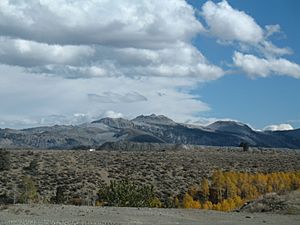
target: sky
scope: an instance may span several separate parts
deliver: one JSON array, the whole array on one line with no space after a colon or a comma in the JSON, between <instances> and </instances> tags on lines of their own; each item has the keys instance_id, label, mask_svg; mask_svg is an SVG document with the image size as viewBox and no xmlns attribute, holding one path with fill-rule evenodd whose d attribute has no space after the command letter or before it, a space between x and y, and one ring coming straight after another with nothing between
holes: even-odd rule
<instances>
[{"instance_id":1,"label":"sky","mask_svg":"<svg viewBox=\"0 0 300 225\"><path fill-rule=\"evenodd\" d=\"M206 125L217 120L234 120L243 122L258 130L286 130L300 127L300 104L297 96L300 96L300 31L298 27L300 4L299 0L225 0L219 1L185 0L116 0L112 1L102 0L27 0L0 0L0 128L21 128L59 124L78 124L105 117L122 117L130 119L142 114L163 114L177 121L202 125Z\"/></svg>"}]
</instances>

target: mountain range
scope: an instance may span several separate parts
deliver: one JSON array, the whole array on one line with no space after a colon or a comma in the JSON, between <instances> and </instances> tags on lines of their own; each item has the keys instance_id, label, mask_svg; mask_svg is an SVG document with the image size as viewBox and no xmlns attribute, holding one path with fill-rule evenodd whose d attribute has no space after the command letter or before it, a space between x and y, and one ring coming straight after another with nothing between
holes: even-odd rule
<instances>
[{"instance_id":1,"label":"mountain range","mask_svg":"<svg viewBox=\"0 0 300 225\"><path fill-rule=\"evenodd\" d=\"M112 146L120 146L120 143L139 143L144 145L151 144L162 144L166 145L170 144L189 145L222 146L239 146L241 142L247 143L251 146L261 147L282 148L300 149L300 129L285 131L255 131L245 124L239 122L229 121L218 121L206 126L199 126L188 124L178 123L162 115L157 115L153 114L148 116L141 115L132 120L128 120L123 118L104 118L92 122L79 125L60 125L40 127L19 130L11 129L0 129L0 148L18 148L41 149L76 149L97 148Z\"/></svg>"}]
</instances>

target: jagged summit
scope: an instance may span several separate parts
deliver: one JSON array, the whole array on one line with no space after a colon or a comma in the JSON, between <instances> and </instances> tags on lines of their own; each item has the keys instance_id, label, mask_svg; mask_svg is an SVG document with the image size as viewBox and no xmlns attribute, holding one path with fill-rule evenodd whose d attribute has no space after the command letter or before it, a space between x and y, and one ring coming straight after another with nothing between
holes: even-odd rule
<instances>
[{"instance_id":1,"label":"jagged summit","mask_svg":"<svg viewBox=\"0 0 300 225\"><path fill-rule=\"evenodd\" d=\"M130 121L134 122L150 124L163 125L174 125L178 124L171 119L163 115L160 115L153 114L149 115L141 115L137 117Z\"/></svg>"},{"instance_id":2,"label":"jagged summit","mask_svg":"<svg viewBox=\"0 0 300 225\"><path fill-rule=\"evenodd\" d=\"M128 128L133 127L133 123L129 120L122 118L113 118L108 117L95 121L93 121L92 124L101 123L113 128L118 128L116 129L124 128Z\"/></svg>"}]
</instances>

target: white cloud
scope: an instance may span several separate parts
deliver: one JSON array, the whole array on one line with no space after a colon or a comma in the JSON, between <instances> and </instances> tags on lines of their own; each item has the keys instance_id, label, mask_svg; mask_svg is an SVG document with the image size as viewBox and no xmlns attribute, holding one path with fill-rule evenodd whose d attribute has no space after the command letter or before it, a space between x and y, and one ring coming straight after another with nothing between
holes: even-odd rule
<instances>
[{"instance_id":1,"label":"white cloud","mask_svg":"<svg viewBox=\"0 0 300 225\"><path fill-rule=\"evenodd\" d=\"M199 50L190 44L181 41L176 43L171 47L155 50L139 49L129 48L117 49L112 53L119 64L123 66L121 69L121 73L129 76L167 76L171 77L176 76L190 76L197 77L199 81L214 80L224 75L224 71L221 68L209 63Z\"/></svg>"},{"instance_id":2,"label":"white cloud","mask_svg":"<svg viewBox=\"0 0 300 225\"><path fill-rule=\"evenodd\" d=\"M265 28L265 36L268 37L269 37L276 33L281 33L281 28L279 24L274 24L276 25L266 25Z\"/></svg>"},{"instance_id":3,"label":"white cloud","mask_svg":"<svg viewBox=\"0 0 300 225\"><path fill-rule=\"evenodd\" d=\"M271 125L267 126L262 130L271 131L278 131L289 130L293 130L294 128L289 124L281 124L277 125Z\"/></svg>"},{"instance_id":4,"label":"white cloud","mask_svg":"<svg viewBox=\"0 0 300 225\"><path fill-rule=\"evenodd\" d=\"M250 54L244 54L239 52L235 52L233 58L234 65L240 68L248 74L253 76L257 76L266 77L274 74L279 75L285 75L290 76L296 78L300 78L300 67L297 63L291 62L283 58L276 59L272 58L271 59L261 58L255 56Z\"/></svg>"},{"instance_id":5,"label":"white cloud","mask_svg":"<svg viewBox=\"0 0 300 225\"><path fill-rule=\"evenodd\" d=\"M240 41L250 43L258 43L263 40L264 36L264 32L262 28L257 24L253 18L245 13L245 12L234 9L230 6L226 0L224 0L216 4L211 1L207 1L202 7L202 14L209 28L210 33L215 36L222 40L229 41Z\"/></svg>"},{"instance_id":6,"label":"white cloud","mask_svg":"<svg viewBox=\"0 0 300 225\"><path fill-rule=\"evenodd\" d=\"M201 15L203 16L208 26L208 33L218 38L218 43L238 46L239 50L247 54L235 53L233 57L235 65L243 69L247 73L252 75L267 76L274 74L286 75L299 78L299 65L282 58L277 58L285 55L289 55L294 52L288 47L278 47L269 40L271 36L277 33L281 33L280 25L266 25L264 29L256 23L255 19L243 11L234 8L225 0L223 0L217 4L211 1L207 1L202 7ZM252 54L258 54L263 56L266 58L260 58Z\"/></svg>"},{"instance_id":7,"label":"white cloud","mask_svg":"<svg viewBox=\"0 0 300 225\"><path fill-rule=\"evenodd\" d=\"M257 47L266 57L271 58L274 56L290 55L294 52L289 48L280 48L276 46L272 43L268 41L264 41L259 45Z\"/></svg>"},{"instance_id":8,"label":"white cloud","mask_svg":"<svg viewBox=\"0 0 300 225\"><path fill-rule=\"evenodd\" d=\"M146 76L184 77L197 77L198 81L205 81L214 80L224 75L224 71L219 67L209 63L205 57L195 47L190 44L182 42L177 42L174 46L156 50L148 49L126 48L119 48L97 47L94 56L89 58L89 64L85 66L84 61L78 65L57 65L53 64L41 66L38 66L30 68L30 72L52 74L69 78L83 78L113 76L141 77Z\"/></svg>"},{"instance_id":9,"label":"white cloud","mask_svg":"<svg viewBox=\"0 0 300 225\"><path fill-rule=\"evenodd\" d=\"M56 0L58 1L47 0L35 1L37 0L17 1L1 0L0 9L0 28L2 35L10 36L53 44L79 44L88 45L93 44L134 47L144 47L155 48L168 43L172 43L178 40L187 40L203 29L201 23L195 18L193 8L184 1L165 1L155 0L151 1L145 0L134 1L130 0L117 0L113 1L101 0L96 1L90 0L86 1L76 0Z\"/></svg>"},{"instance_id":10,"label":"white cloud","mask_svg":"<svg viewBox=\"0 0 300 225\"><path fill-rule=\"evenodd\" d=\"M30 0L24 2L3 0L0 5L0 63L25 67L31 72L54 75L69 78L85 78L115 76L137 77L142 76L186 76L198 77L199 81L214 80L224 75L224 71L219 67L208 62L198 49L191 44L191 40L198 34L204 31L202 24L197 20L193 7L182 0L177 1L143 0L138 1L124 0L109 1L103 0L96 1L66 0L53 1L47 0L38 1Z\"/></svg>"},{"instance_id":11,"label":"white cloud","mask_svg":"<svg viewBox=\"0 0 300 225\"><path fill-rule=\"evenodd\" d=\"M90 47L86 46L69 46L71 45L64 46L56 45L52 45L19 39L12 39L0 36L0 62L12 65L17 65L26 67L41 66L50 64L69 65L73 65L80 64L83 59L91 57L94 53L94 49Z\"/></svg>"},{"instance_id":12,"label":"white cloud","mask_svg":"<svg viewBox=\"0 0 300 225\"><path fill-rule=\"evenodd\" d=\"M123 114L122 113L118 113L111 110L108 110L110 111L107 111L104 113L104 117L115 118L122 118L123 116Z\"/></svg>"}]
</instances>

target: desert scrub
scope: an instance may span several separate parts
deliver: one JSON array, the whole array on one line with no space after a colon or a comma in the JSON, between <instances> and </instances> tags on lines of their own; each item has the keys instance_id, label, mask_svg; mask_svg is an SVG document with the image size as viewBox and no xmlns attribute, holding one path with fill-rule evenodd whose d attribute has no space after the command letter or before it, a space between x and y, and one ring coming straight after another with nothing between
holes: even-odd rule
<instances>
[{"instance_id":1,"label":"desert scrub","mask_svg":"<svg viewBox=\"0 0 300 225\"><path fill-rule=\"evenodd\" d=\"M109 185L103 185L98 192L98 196L97 205L102 205L122 207L161 207L161 202L155 195L154 187L151 185L144 185L131 182L127 179L119 181L111 181Z\"/></svg>"}]
</instances>

